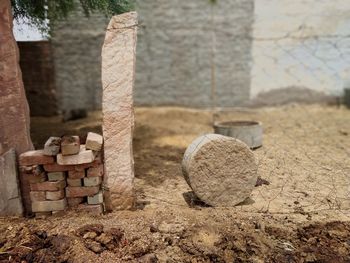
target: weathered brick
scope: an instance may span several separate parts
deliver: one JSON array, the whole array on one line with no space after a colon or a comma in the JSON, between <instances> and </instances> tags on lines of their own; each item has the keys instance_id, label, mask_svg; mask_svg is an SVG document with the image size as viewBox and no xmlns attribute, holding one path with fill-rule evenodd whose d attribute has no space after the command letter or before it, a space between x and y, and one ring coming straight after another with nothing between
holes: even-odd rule
<instances>
[{"instance_id":1,"label":"weathered brick","mask_svg":"<svg viewBox=\"0 0 350 263\"><path fill-rule=\"evenodd\" d=\"M77 165L60 165L56 163L52 164L48 164L43 166L45 170L45 171L50 172L72 171L76 170L77 171L82 171L88 168L92 167L96 167L102 163L101 159L98 157L96 157L94 161L90 163L83 164Z\"/></svg>"},{"instance_id":2,"label":"weathered brick","mask_svg":"<svg viewBox=\"0 0 350 263\"><path fill-rule=\"evenodd\" d=\"M46 181L47 179L46 173L45 172L41 172L43 173L37 175L31 174L26 174L27 179L30 184L35 183L42 183Z\"/></svg>"},{"instance_id":3,"label":"weathered brick","mask_svg":"<svg viewBox=\"0 0 350 263\"><path fill-rule=\"evenodd\" d=\"M37 165L50 164L55 162L54 157L44 155L43 150L33 150L35 151L30 151L23 153L19 156L19 164L22 166Z\"/></svg>"},{"instance_id":4,"label":"weathered brick","mask_svg":"<svg viewBox=\"0 0 350 263\"><path fill-rule=\"evenodd\" d=\"M31 191L30 194L30 200L33 202L40 201L44 201L46 200L46 196L44 191Z\"/></svg>"},{"instance_id":5,"label":"weathered brick","mask_svg":"<svg viewBox=\"0 0 350 263\"><path fill-rule=\"evenodd\" d=\"M74 155L79 153L80 149L80 141L79 136L65 136L62 138L61 145L61 155L65 156L68 155Z\"/></svg>"},{"instance_id":6,"label":"weathered brick","mask_svg":"<svg viewBox=\"0 0 350 263\"><path fill-rule=\"evenodd\" d=\"M58 191L66 187L66 182L64 181L53 181L55 182L45 181L47 182L39 183L30 184L31 190L32 191Z\"/></svg>"},{"instance_id":7,"label":"weathered brick","mask_svg":"<svg viewBox=\"0 0 350 263\"><path fill-rule=\"evenodd\" d=\"M74 155L69 155L63 156L65 155L59 154L57 156L57 163L60 165L76 165L90 163L94 162L95 156L92 150L81 150L78 154Z\"/></svg>"},{"instance_id":8,"label":"weathered brick","mask_svg":"<svg viewBox=\"0 0 350 263\"><path fill-rule=\"evenodd\" d=\"M45 171L50 172L62 172L67 171L74 170L74 165L60 165L56 163L52 163L54 164L47 164L43 166Z\"/></svg>"},{"instance_id":9,"label":"weathered brick","mask_svg":"<svg viewBox=\"0 0 350 263\"><path fill-rule=\"evenodd\" d=\"M98 193L100 189L101 188L97 186L91 187L72 187L68 186L65 190L66 190L66 196L69 197L81 197L92 196Z\"/></svg>"},{"instance_id":10,"label":"weathered brick","mask_svg":"<svg viewBox=\"0 0 350 263\"><path fill-rule=\"evenodd\" d=\"M48 174L47 172L48 180L51 181L61 181L66 179L66 175L65 172L49 172Z\"/></svg>"},{"instance_id":11,"label":"weathered brick","mask_svg":"<svg viewBox=\"0 0 350 263\"><path fill-rule=\"evenodd\" d=\"M47 212L64 210L67 206L67 202L66 199L60 199L62 200L52 201L44 201L32 202L32 211L35 212Z\"/></svg>"},{"instance_id":12,"label":"weathered brick","mask_svg":"<svg viewBox=\"0 0 350 263\"><path fill-rule=\"evenodd\" d=\"M96 167L92 167L87 170L87 177L102 177L103 175L104 170L103 169L103 165L100 165Z\"/></svg>"},{"instance_id":13,"label":"weathered brick","mask_svg":"<svg viewBox=\"0 0 350 263\"><path fill-rule=\"evenodd\" d=\"M46 199L49 200L60 200L64 198L65 197L65 193L64 189L62 189L58 191L46 191Z\"/></svg>"},{"instance_id":14,"label":"weathered brick","mask_svg":"<svg viewBox=\"0 0 350 263\"><path fill-rule=\"evenodd\" d=\"M19 166L19 170L21 173L32 174L32 170L33 166Z\"/></svg>"},{"instance_id":15,"label":"weathered brick","mask_svg":"<svg viewBox=\"0 0 350 263\"><path fill-rule=\"evenodd\" d=\"M87 136L86 143L86 149L96 151L100 151L102 147L103 141L103 137L101 135L91 132L89 132Z\"/></svg>"},{"instance_id":16,"label":"weathered brick","mask_svg":"<svg viewBox=\"0 0 350 263\"><path fill-rule=\"evenodd\" d=\"M90 196L86 199L88 200L88 204L92 205L101 204L103 203L103 193L101 190L99 193L93 196Z\"/></svg>"},{"instance_id":17,"label":"weathered brick","mask_svg":"<svg viewBox=\"0 0 350 263\"><path fill-rule=\"evenodd\" d=\"M85 170L81 170L77 171L78 170L72 170L74 171L69 171L68 174L68 178L71 179L81 179L85 177Z\"/></svg>"},{"instance_id":18,"label":"weathered brick","mask_svg":"<svg viewBox=\"0 0 350 263\"><path fill-rule=\"evenodd\" d=\"M50 137L46 142L44 146L44 154L50 156L55 156L59 153L60 149L61 139L60 137Z\"/></svg>"},{"instance_id":19,"label":"weathered brick","mask_svg":"<svg viewBox=\"0 0 350 263\"><path fill-rule=\"evenodd\" d=\"M77 187L83 186L82 185L82 179L72 179L68 178L67 181L68 186Z\"/></svg>"},{"instance_id":20,"label":"weathered brick","mask_svg":"<svg viewBox=\"0 0 350 263\"><path fill-rule=\"evenodd\" d=\"M84 197L75 197L73 198L67 198L68 206L71 207L75 207L84 202L85 198L84 200Z\"/></svg>"},{"instance_id":21,"label":"weathered brick","mask_svg":"<svg viewBox=\"0 0 350 263\"><path fill-rule=\"evenodd\" d=\"M42 166L40 165L31 165L29 166L19 166L19 171L22 173L38 175L42 173L43 171L44 173L44 170Z\"/></svg>"},{"instance_id":22,"label":"weathered brick","mask_svg":"<svg viewBox=\"0 0 350 263\"><path fill-rule=\"evenodd\" d=\"M95 205L81 204L77 206L76 210L79 211L84 212L95 215L99 215L103 213L104 209L102 204Z\"/></svg>"},{"instance_id":23,"label":"weathered brick","mask_svg":"<svg viewBox=\"0 0 350 263\"><path fill-rule=\"evenodd\" d=\"M84 180L84 186L97 186L101 184L102 182L102 177L86 177L82 180Z\"/></svg>"}]
</instances>

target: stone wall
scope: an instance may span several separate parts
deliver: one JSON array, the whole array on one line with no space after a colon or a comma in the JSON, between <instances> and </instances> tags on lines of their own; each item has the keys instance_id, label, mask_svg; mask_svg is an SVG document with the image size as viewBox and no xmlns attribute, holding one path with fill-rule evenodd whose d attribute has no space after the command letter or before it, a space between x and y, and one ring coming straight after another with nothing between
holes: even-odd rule
<instances>
[{"instance_id":1,"label":"stone wall","mask_svg":"<svg viewBox=\"0 0 350 263\"><path fill-rule=\"evenodd\" d=\"M21 67L24 85L30 109L31 116L52 116L57 114L58 110L57 98L55 86L55 76L54 67L51 44L49 41L29 41L27 42L17 42L20 53L20 67Z\"/></svg>"}]
</instances>

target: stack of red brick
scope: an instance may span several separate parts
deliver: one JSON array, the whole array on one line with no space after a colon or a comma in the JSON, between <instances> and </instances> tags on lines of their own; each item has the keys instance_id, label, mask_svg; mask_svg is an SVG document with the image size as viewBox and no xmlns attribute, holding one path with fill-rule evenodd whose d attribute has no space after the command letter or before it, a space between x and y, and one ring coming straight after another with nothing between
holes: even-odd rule
<instances>
[{"instance_id":1,"label":"stack of red brick","mask_svg":"<svg viewBox=\"0 0 350 263\"><path fill-rule=\"evenodd\" d=\"M26 152L20 155L19 159L20 171L20 178L22 197L25 209L27 215L34 213L38 216L46 216L71 208L82 210L98 214L102 213L104 209L102 186L103 176L103 163L102 152L103 140L102 136L95 133L90 132L87 136L85 144L80 144L80 138L76 136L51 137L45 144L45 149Z\"/></svg>"}]
</instances>

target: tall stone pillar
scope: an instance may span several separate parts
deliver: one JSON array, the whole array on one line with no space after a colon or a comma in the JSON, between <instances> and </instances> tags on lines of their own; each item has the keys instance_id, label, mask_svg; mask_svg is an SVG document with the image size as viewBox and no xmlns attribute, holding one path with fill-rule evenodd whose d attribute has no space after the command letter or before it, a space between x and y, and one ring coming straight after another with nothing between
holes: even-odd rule
<instances>
[{"instance_id":1,"label":"tall stone pillar","mask_svg":"<svg viewBox=\"0 0 350 263\"><path fill-rule=\"evenodd\" d=\"M19 154L33 148L30 136L30 128L29 109L23 85L21 71L19 65L19 53L17 45L13 35L13 19L10 0L1 0L0 3L0 154L8 151L9 149L14 148L17 154Z\"/></svg>"},{"instance_id":2,"label":"tall stone pillar","mask_svg":"<svg viewBox=\"0 0 350 263\"><path fill-rule=\"evenodd\" d=\"M136 49L137 35L137 12L130 12L124 14L112 17L108 26L102 51L102 79L103 89L102 100L103 122L105 172L106 205L108 210L117 210L130 209L134 206L135 198L133 186L134 186L134 166L132 144L132 138L134 123L133 98L133 90L135 75Z\"/></svg>"}]
</instances>

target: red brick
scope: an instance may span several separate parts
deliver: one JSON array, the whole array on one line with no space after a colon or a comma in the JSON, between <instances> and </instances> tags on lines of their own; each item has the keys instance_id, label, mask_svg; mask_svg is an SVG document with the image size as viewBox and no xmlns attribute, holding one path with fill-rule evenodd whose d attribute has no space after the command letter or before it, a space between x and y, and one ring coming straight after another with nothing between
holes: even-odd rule
<instances>
[{"instance_id":1,"label":"red brick","mask_svg":"<svg viewBox=\"0 0 350 263\"><path fill-rule=\"evenodd\" d=\"M101 135L91 132L89 132L87 136L86 143L86 149L88 149L96 151L100 151L102 147L103 141L103 137Z\"/></svg>"},{"instance_id":2,"label":"red brick","mask_svg":"<svg viewBox=\"0 0 350 263\"><path fill-rule=\"evenodd\" d=\"M42 183L46 181L47 180L47 176L46 176L45 172L42 173L37 175L31 174L27 174L26 176L28 179L28 181L30 184L35 183Z\"/></svg>"},{"instance_id":3,"label":"red brick","mask_svg":"<svg viewBox=\"0 0 350 263\"><path fill-rule=\"evenodd\" d=\"M46 142L44 146L44 154L50 156L54 156L58 154L60 150L61 138L59 137L50 137Z\"/></svg>"},{"instance_id":4,"label":"red brick","mask_svg":"<svg viewBox=\"0 0 350 263\"><path fill-rule=\"evenodd\" d=\"M96 167L92 167L87 170L87 177L102 177L104 172L103 165L100 165Z\"/></svg>"},{"instance_id":5,"label":"red brick","mask_svg":"<svg viewBox=\"0 0 350 263\"><path fill-rule=\"evenodd\" d=\"M74 165L60 165L56 163L52 163L54 164L47 164L43 166L45 171L50 172L62 172L67 171L74 170Z\"/></svg>"},{"instance_id":6,"label":"red brick","mask_svg":"<svg viewBox=\"0 0 350 263\"><path fill-rule=\"evenodd\" d=\"M102 182L102 178L100 177L87 177L83 179L84 185L85 186L90 186L88 187L95 186L99 186Z\"/></svg>"},{"instance_id":7,"label":"red brick","mask_svg":"<svg viewBox=\"0 0 350 263\"><path fill-rule=\"evenodd\" d=\"M77 171L82 171L88 168L92 167L96 167L101 164L101 159L95 159L93 162L85 164L75 165L60 165L56 163L52 164L47 164L43 166L45 171L50 172L57 172L72 171L76 170Z\"/></svg>"},{"instance_id":8,"label":"red brick","mask_svg":"<svg viewBox=\"0 0 350 263\"><path fill-rule=\"evenodd\" d=\"M82 197L77 197L73 198L67 198L68 206L71 207L75 207L84 202L85 199Z\"/></svg>"},{"instance_id":9,"label":"red brick","mask_svg":"<svg viewBox=\"0 0 350 263\"><path fill-rule=\"evenodd\" d=\"M36 150L34 151L30 151L23 153L19 156L19 164L22 166L36 165L43 164L50 164L55 162L54 157L50 156L46 156L43 154L43 150Z\"/></svg>"},{"instance_id":10,"label":"red brick","mask_svg":"<svg viewBox=\"0 0 350 263\"><path fill-rule=\"evenodd\" d=\"M47 191L46 194L46 198L47 200L51 200L55 201L56 200L60 200L64 198L65 196L65 191L62 189L58 191Z\"/></svg>"},{"instance_id":11,"label":"red brick","mask_svg":"<svg viewBox=\"0 0 350 263\"><path fill-rule=\"evenodd\" d=\"M65 136L62 138L61 145L61 153L63 156L70 155L74 155L79 153L80 149L80 141L79 136Z\"/></svg>"},{"instance_id":12,"label":"red brick","mask_svg":"<svg viewBox=\"0 0 350 263\"><path fill-rule=\"evenodd\" d=\"M83 186L82 185L82 179L72 179L68 178L67 181L68 186L77 187Z\"/></svg>"},{"instance_id":13,"label":"red brick","mask_svg":"<svg viewBox=\"0 0 350 263\"><path fill-rule=\"evenodd\" d=\"M45 181L47 182L39 183L30 184L31 190L32 191L58 191L66 187L66 182L64 181L53 181L55 182Z\"/></svg>"},{"instance_id":14,"label":"red brick","mask_svg":"<svg viewBox=\"0 0 350 263\"><path fill-rule=\"evenodd\" d=\"M30 194L30 199L32 202L41 201L45 201L46 199L46 197L45 192L41 191L31 191Z\"/></svg>"},{"instance_id":15,"label":"red brick","mask_svg":"<svg viewBox=\"0 0 350 263\"><path fill-rule=\"evenodd\" d=\"M79 170L81 171L74 170L73 171L69 171L68 174L68 178L71 179L81 179L85 177L85 170Z\"/></svg>"},{"instance_id":16,"label":"red brick","mask_svg":"<svg viewBox=\"0 0 350 263\"><path fill-rule=\"evenodd\" d=\"M69 197L81 197L92 196L98 193L100 189L100 187L99 186L91 187L72 187L68 186L67 188L66 186L66 196Z\"/></svg>"},{"instance_id":17,"label":"red brick","mask_svg":"<svg viewBox=\"0 0 350 263\"><path fill-rule=\"evenodd\" d=\"M95 156L92 150L81 150L78 154L72 155L66 155L58 154L57 157L57 163L61 165L77 165L91 163L95 160Z\"/></svg>"}]
</instances>

